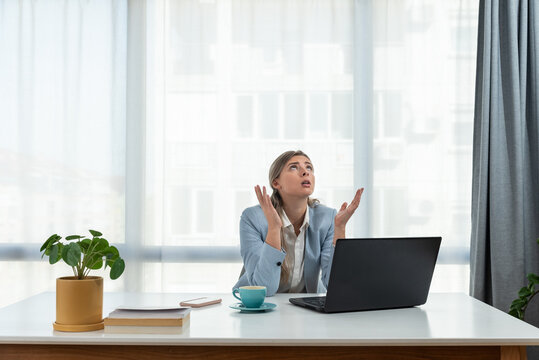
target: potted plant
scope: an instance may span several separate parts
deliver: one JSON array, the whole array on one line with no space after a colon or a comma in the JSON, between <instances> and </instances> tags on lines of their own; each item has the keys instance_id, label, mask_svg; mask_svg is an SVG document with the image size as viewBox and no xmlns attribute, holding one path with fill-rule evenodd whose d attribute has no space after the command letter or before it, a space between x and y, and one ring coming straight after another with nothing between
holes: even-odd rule
<instances>
[{"instance_id":1,"label":"potted plant","mask_svg":"<svg viewBox=\"0 0 539 360\"><path fill-rule=\"evenodd\" d=\"M110 278L114 280L120 277L125 268L125 262L120 256L117 248L109 244L99 231L89 230L91 236L71 235L62 240L61 236L54 234L47 239L41 247L42 256L48 256L50 265L62 260L72 268L74 276L58 278L56 284L56 320L53 324L54 329L60 331L90 331L103 329L102 305L103 301L103 277L89 276L89 271L110 267Z\"/></svg>"},{"instance_id":2,"label":"potted plant","mask_svg":"<svg viewBox=\"0 0 539 360\"><path fill-rule=\"evenodd\" d=\"M519 297L512 302L510 309L509 314L520 319L520 320L524 320L525 312L531 300L539 291L539 289L535 289L535 285L539 283L539 276L533 273L529 273L527 276L528 281L528 285L520 289L518 293ZM538 244L539 243L539 239L537 239Z\"/></svg>"}]
</instances>

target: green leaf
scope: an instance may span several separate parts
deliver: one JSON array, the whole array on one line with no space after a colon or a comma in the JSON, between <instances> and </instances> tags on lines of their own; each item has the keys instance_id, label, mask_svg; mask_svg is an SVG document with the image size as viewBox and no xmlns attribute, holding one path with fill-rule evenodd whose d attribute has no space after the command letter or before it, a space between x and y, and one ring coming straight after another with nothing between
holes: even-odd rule
<instances>
[{"instance_id":1,"label":"green leaf","mask_svg":"<svg viewBox=\"0 0 539 360\"><path fill-rule=\"evenodd\" d=\"M78 243L72 243L66 246L67 248L66 255L63 259L68 265L73 266L77 266L80 260L81 256L81 249Z\"/></svg>"},{"instance_id":2,"label":"green leaf","mask_svg":"<svg viewBox=\"0 0 539 360\"><path fill-rule=\"evenodd\" d=\"M71 236L67 236L65 239L69 241L70 240L72 240L84 238L84 236L76 235L69 235Z\"/></svg>"},{"instance_id":3,"label":"green leaf","mask_svg":"<svg viewBox=\"0 0 539 360\"><path fill-rule=\"evenodd\" d=\"M58 260L59 247L56 244L52 246L50 250L49 261L50 264L55 264Z\"/></svg>"},{"instance_id":4,"label":"green leaf","mask_svg":"<svg viewBox=\"0 0 539 360\"><path fill-rule=\"evenodd\" d=\"M518 311L515 309L513 309L509 311L509 314L515 317L520 319Z\"/></svg>"},{"instance_id":5,"label":"green leaf","mask_svg":"<svg viewBox=\"0 0 539 360\"><path fill-rule=\"evenodd\" d=\"M40 249L40 252L44 250L48 247L50 243L52 243L56 240L57 234L53 234L44 242Z\"/></svg>"},{"instance_id":6,"label":"green leaf","mask_svg":"<svg viewBox=\"0 0 539 360\"><path fill-rule=\"evenodd\" d=\"M98 252L102 252L109 247L109 244L107 240L103 238L94 238L95 244L93 244L94 248L94 251Z\"/></svg>"},{"instance_id":7,"label":"green leaf","mask_svg":"<svg viewBox=\"0 0 539 360\"><path fill-rule=\"evenodd\" d=\"M526 297L522 298L519 298L514 300L512 304L519 304L521 306L525 305L528 301L528 298Z\"/></svg>"},{"instance_id":8,"label":"green leaf","mask_svg":"<svg viewBox=\"0 0 539 360\"><path fill-rule=\"evenodd\" d=\"M114 246L109 246L105 251L106 255L108 259L115 259L119 257L119 253L118 249Z\"/></svg>"},{"instance_id":9,"label":"green leaf","mask_svg":"<svg viewBox=\"0 0 539 360\"><path fill-rule=\"evenodd\" d=\"M519 309L526 305L528 301L526 300L528 299L520 299L520 298L513 301L510 307L511 311L513 309Z\"/></svg>"},{"instance_id":10,"label":"green leaf","mask_svg":"<svg viewBox=\"0 0 539 360\"><path fill-rule=\"evenodd\" d=\"M110 276L111 279L114 280L120 277L122 274L125 268L125 263L123 259L121 258L117 258L111 267Z\"/></svg>"},{"instance_id":11,"label":"green leaf","mask_svg":"<svg viewBox=\"0 0 539 360\"><path fill-rule=\"evenodd\" d=\"M103 266L103 258L97 255L89 259L88 264L87 262L87 267L94 270L99 269Z\"/></svg>"},{"instance_id":12,"label":"green leaf","mask_svg":"<svg viewBox=\"0 0 539 360\"><path fill-rule=\"evenodd\" d=\"M518 292L519 297L526 297L530 295L531 295L531 290L526 287L524 287L520 289L519 294Z\"/></svg>"},{"instance_id":13,"label":"green leaf","mask_svg":"<svg viewBox=\"0 0 539 360\"><path fill-rule=\"evenodd\" d=\"M91 236L97 237L102 236L102 233L98 231L93 230L89 230L89 232L93 235Z\"/></svg>"},{"instance_id":14,"label":"green leaf","mask_svg":"<svg viewBox=\"0 0 539 360\"><path fill-rule=\"evenodd\" d=\"M69 245L65 246L63 246L61 253L61 258L65 260L67 257L67 252L69 248Z\"/></svg>"},{"instance_id":15,"label":"green leaf","mask_svg":"<svg viewBox=\"0 0 539 360\"><path fill-rule=\"evenodd\" d=\"M61 243L56 244L58 245L59 249L57 257L57 262L61 260L62 258L63 249L65 248L65 245Z\"/></svg>"},{"instance_id":16,"label":"green leaf","mask_svg":"<svg viewBox=\"0 0 539 360\"><path fill-rule=\"evenodd\" d=\"M86 253L89 248L91 241L90 239L85 239L81 241L80 240L79 244L83 253L86 254Z\"/></svg>"},{"instance_id":17,"label":"green leaf","mask_svg":"<svg viewBox=\"0 0 539 360\"><path fill-rule=\"evenodd\" d=\"M527 275L527 279L532 283L537 284L539 283L539 276L535 274L531 273Z\"/></svg>"},{"instance_id":18,"label":"green leaf","mask_svg":"<svg viewBox=\"0 0 539 360\"><path fill-rule=\"evenodd\" d=\"M115 260L119 258L119 252L116 247L112 246L109 246L105 251L106 260L105 267L110 266L115 262Z\"/></svg>"}]
</instances>

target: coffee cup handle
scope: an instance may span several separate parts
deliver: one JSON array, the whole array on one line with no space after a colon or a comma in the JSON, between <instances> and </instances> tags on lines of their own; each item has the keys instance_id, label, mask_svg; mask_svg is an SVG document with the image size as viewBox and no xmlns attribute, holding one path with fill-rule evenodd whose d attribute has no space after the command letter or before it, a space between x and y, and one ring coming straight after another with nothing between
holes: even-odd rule
<instances>
[{"instance_id":1,"label":"coffee cup handle","mask_svg":"<svg viewBox=\"0 0 539 360\"><path fill-rule=\"evenodd\" d=\"M234 288L232 293L235 298L241 301L243 300L235 294L238 293L239 291L239 289L238 288Z\"/></svg>"}]
</instances>

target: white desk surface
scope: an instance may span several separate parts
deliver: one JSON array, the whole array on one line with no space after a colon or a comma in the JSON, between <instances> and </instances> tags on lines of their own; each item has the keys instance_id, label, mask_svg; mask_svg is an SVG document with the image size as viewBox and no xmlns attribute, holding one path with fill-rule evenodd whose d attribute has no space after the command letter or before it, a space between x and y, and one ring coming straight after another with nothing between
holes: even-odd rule
<instances>
[{"instance_id":1,"label":"white desk surface","mask_svg":"<svg viewBox=\"0 0 539 360\"><path fill-rule=\"evenodd\" d=\"M515 345L539 345L539 329L506 314L464 294L452 293L431 293L425 305L414 308L329 314L320 313L292 305L287 298L294 296L305 296L309 294L278 294L265 300L277 304L276 310L262 313L243 313L228 307L238 301L228 294L218 294L224 301L219 304L192 310L190 324L184 328L182 334L110 334L100 331L77 333L58 332L53 330L52 323L55 319L55 292L46 292L0 309L0 344L31 344L170 345L292 345L331 346L347 345L368 346L441 346L464 345L472 346ZM199 294L104 293L104 317L118 305L176 305L182 300L197 298Z\"/></svg>"}]
</instances>

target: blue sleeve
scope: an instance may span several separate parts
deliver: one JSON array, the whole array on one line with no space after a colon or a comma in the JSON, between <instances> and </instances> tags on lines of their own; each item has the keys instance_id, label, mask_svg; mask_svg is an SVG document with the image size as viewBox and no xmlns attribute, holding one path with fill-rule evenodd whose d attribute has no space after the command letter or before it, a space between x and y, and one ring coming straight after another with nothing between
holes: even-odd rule
<instances>
[{"instance_id":1,"label":"blue sleeve","mask_svg":"<svg viewBox=\"0 0 539 360\"><path fill-rule=\"evenodd\" d=\"M321 278L322 282L327 290L331 267L334 251L333 241L334 233L334 219L337 212L334 208L331 212L330 226L322 244L321 255Z\"/></svg>"},{"instance_id":2,"label":"blue sleeve","mask_svg":"<svg viewBox=\"0 0 539 360\"><path fill-rule=\"evenodd\" d=\"M254 222L256 221L255 217L245 211L241 216L240 225L240 249L244 264L246 281L250 285L266 286L267 290L267 296L272 296L277 292L279 285L281 269L281 265L286 255L284 251L275 249L274 247L265 243L265 237L268 233L260 230L261 226L255 226Z\"/></svg>"}]
</instances>

